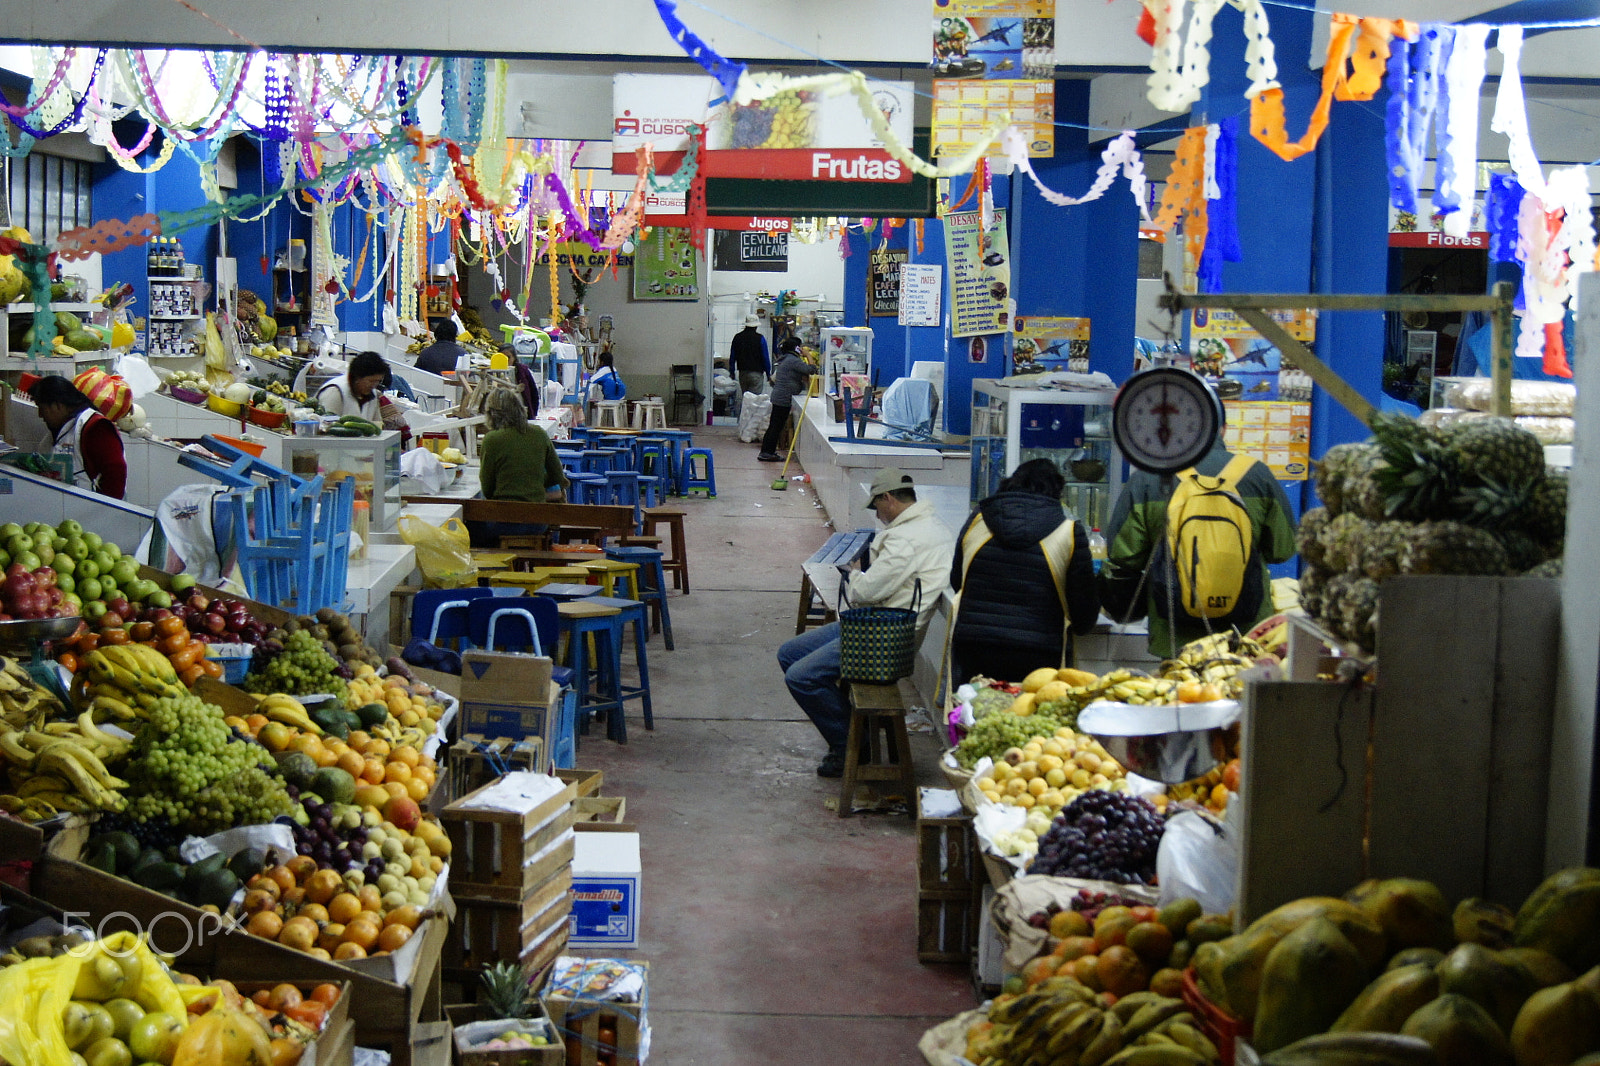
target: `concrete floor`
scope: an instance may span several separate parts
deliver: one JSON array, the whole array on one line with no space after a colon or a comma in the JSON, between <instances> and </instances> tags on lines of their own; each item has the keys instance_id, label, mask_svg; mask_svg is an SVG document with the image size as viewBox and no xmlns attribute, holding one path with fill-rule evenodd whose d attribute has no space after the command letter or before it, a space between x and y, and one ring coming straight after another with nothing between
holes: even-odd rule
<instances>
[{"instance_id":1,"label":"concrete floor","mask_svg":"<svg viewBox=\"0 0 1600 1066\"><path fill-rule=\"evenodd\" d=\"M825 746L784 689L774 653L793 632L802 562L833 532L809 488L794 481L784 493L769 488L781 465L756 462L757 446L740 442L731 428L696 432L696 443L713 449L719 496L672 502L685 510L692 593L669 599L677 650L667 653L657 637L648 645L656 729L647 733L632 702L626 746L607 742L599 728L579 741L578 766L604 770L604 793L627 797L627 819L640 827L643 856L641 946L636 955L651 961L649 1015L654 1034L651 1061L666 1066L736 1066L740 1063L905 1066L924 1063L915 1046L924 1030L975 1004L965 966L919 964L916 957L916 879L913 825L906 815L866 814L842 821L823 804L837 793L837 782L814 775ZM912 736L920 782L942 788L933 736Z\"/></svg>"}]
</instances>

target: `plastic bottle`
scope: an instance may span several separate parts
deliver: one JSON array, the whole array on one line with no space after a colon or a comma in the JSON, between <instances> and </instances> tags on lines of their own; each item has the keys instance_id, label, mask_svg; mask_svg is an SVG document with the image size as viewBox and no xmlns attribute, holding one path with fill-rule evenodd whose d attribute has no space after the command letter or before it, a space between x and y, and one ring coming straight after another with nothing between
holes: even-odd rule
<instances>
[{"instance_id":1,"label":"plastic bottle","mask_svg":"<svg viewBox=\"0 0 1600 1066\"><path fill-rule=\"evenodd\" d=\"M348 555L353 560L365 559L367 555L367 543L370 527L370 502L363 500L356 500L353 504L352 521L351 528L353 533L359 536L361 542L359 548L353 548Z\"/></svg>"},{"instance_id":2,"label":"plastic bottle","mask_svg":"<svg viewBox=\"0 0 1600 1066\"><path fill-rule=\"evenodd\" d=\"M1107 558L1108 546L1105 538L1098 528L1093 528L1088 538L1088 542L1092 560L1103 561Z\"/></svg>"},{"instance_id":3,"label":"plastic bottle","mask_svg":"<svg viewBox=\"0 0 1600 1066\"><path fill-rule=\"evenodd\" d=\"M176 236L173 240L173 276L180 276L184 275L185 259L186 259L183 247L180 240Z\"/></svg>"}]
</instances>

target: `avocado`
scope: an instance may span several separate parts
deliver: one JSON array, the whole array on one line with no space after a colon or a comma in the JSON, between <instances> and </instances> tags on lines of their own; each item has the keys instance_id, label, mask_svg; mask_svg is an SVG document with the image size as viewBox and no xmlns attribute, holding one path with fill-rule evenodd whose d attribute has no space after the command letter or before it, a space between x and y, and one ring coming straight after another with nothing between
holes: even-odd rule
<instances>
[{"instance_id":1,"label":"avocado","mask_svg":"<svg viewBox=\"0 0 1600 1066\"><path fill-rule=\"evenodd\" d=\"M131 868L139 859L141 851L140 844L130 832L109 832L98 836L96 840L112 846L118 868L123 869Z\"/></svg>"},{"instance_id":2,"label":"avocado","mask_svg":"<svg viewBox=\"0 0 1600 1066\"><path fill-rule=\"evenodd\" d=\"M349 730L357 730L362 728L362 721L355 711L343 710L338 712L346 727L347 735Z\"/></svg>"},{"instance_id":3,"label":"avocado","mask_svg":"<svg viewBox=\"0 0 1600 1066\"><path fill-rule=\"evenodd\" d=\"M259 873L265 868L265 855L260 849L248 848L237 853L228 864L228 870L242 883Z\"/></svg>"},{"instance_id":4,"label":"avocado","mask_svg":"<svg viewBox=\"0 0 1600 1066\"><path fill-rule=\"evenodd\" d=\"M233 897L242 884L241 879L228 869L220 869L207 874L192 891L198 905L213 904L220 910L226 910Z\"/></svg>"},{"instance_id":5,"label":"avocado","mask_svg":"<svg viewBox=\"0 0 1600 1066\"><path fill-rule=\"evenodd\" d=\"M373 702L362 706L355 712L363 728L371 728L385 723L390 715L386 704L379 702Z\"/></svg>"},{"instance_id":6,"label":"avocado","mask_svg":"<svg viewBox=\"0 0 1600 1066\"><path fill-rule=\"evenodd\" d=\"M312 791L324 798L325 802L332 804L348 804L352 802L355 788L354 778L347 772L335 767L320 768L312 781Z\"/></svg>"},{"instance_id":7,"label":"avocado","mask_svg":"<svg viewBox=\"0 0 1600 1066\"><path fill-rule=\"evenodd\" d=\"M160 892L169 894L173 892L183 883L185 870L183 866L174 862L160 861L142 866L135 871L134 881L144 887Z\"/></svg>"},{"instance_id":8,"label":"avocado","mask_svg":"<svg viewBox=\"0 0 1600 1066\"><path fill-rule=\"evenodd\" d=\"M146 848L139 856L134 863L125 868L119 866L119 875L132 880L138 881L143 871L165 861L165 857L158 849Z\"/></svg>"},{"instance_id":9,"label":"avocado","mask_svg":"<svg viewBox=\"0 0 1600 1066\"><path fill-rule=\"evenodd\" d=\"M103 840L95 840L90 843L84 854L83 862L88 865L105 873L116 875L118 868L115 848L109 843Z\"/></svg>"},{"instance_id":10,"label":"avocado","mask_svg":"<svg viewBox=\"0 0 1600 1066\"><path fill-rule=\"evenodd\" d=\"M344 712L335 708L319 706L308 711L311 721L327 733L337 737L342 740L348 737L350 727L344 717Z\"/></svg>"},{"instance_id":11,"label":"avocado","mask_svg":"<svg viewBox=\"0 0 1600 1066\"><path fill-rule=\"evenodd\" d=\"M194 893L202 883L206 877L226 867L226 857L219 852L189 865L184 871L183 888L186 893Z\"/></svg>"},{"instance_id":12,"label":"avocado","mask_svg":"<svg viewBox=\"0 0 1600 1066\"><path fill-rule=\"evenodd\" d=\"M307 788L317 769L316 762L303 752L277 752L274 756L280 774L287 783L303 790Z\"/></svg>"}]
</instances>

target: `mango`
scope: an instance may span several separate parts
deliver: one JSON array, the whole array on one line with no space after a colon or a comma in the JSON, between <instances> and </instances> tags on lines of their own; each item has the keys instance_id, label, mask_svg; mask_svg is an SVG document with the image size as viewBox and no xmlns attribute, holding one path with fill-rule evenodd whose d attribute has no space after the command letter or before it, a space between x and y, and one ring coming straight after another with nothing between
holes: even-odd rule
<instances>
[{"instance_id":1,"label":"mango","mask_svg":"<svg viewBox=\"0 0 1600 1066\"><path fill-rule=\"evenodd\" d=\"M1584 971L1600 963L1600 870L1589 868L1569 868L1552 875L1533 892L1518 911L1514 927L1514 946L1537 948L1553 954L1574 970Z\"/></svg>"},{"instance_id":2,"label":"mango","mask_svg":"<svg viewBox=\"0 0 1600 1066\"><path fill-rule=\"evenodd\" d=\"M1433 1047L1441 1066L1513 1066L1513 1057L1507 1039L1487 1012L1472 1000L1460 995L1445 994L1425 1005L1413 1014L1401 1029L1402 1035L1421 1037Z\"/></svg>"},{"instance_id":3,"label":"mango","mask_svg":"<svg viewBox=\"0 0 1600 1066\"><path fill-rule=\"evenodd\" d=\"M1510 1044L1518 1066L1564 1066L1600 1045L1600 1003L1573 983L1566 983L1544 988L1533 994L1522 1007L1511 1029Z\"/></svg>"},{"instance_id":4,"label":"mango","mask_svg":"<svg viewBox=\"0 0 1600 1066\"><path fill-rule=\"evenodd\" d=\"M1022 681L1021 688L1024 693L1035 693L1046 684L1056 680L1058 671L1056 668L1039 668L1029 673Z\"/></svg>"},{"instance_id":5,"label":"mango","mask_svg":"<svg viewBox=\"0 0 1600 1066\"><path fill-rule=\"evenodd\" d=\"M1369 969L1356 948L1329 918L1312 918L1284 937L1268 954L1262 972L1252 1042L1257 1051L1267 1054L1301 1039L1326 1031L1362 991Z\"/></svg>"},{"instance_id":6,"label":"mango","mask_svg":"<svg viewBox=\"0 0 1600 1066\"><path fill-rule=\"evenodd\" d=\"M1431 966L1423 963L1388 970L1368 985L1330 1027L1332 1032L1354 1032L1361 1031L1397 1033L1412 1014L1439 994L1439 982Z\"/></svg>"}]
</instances>

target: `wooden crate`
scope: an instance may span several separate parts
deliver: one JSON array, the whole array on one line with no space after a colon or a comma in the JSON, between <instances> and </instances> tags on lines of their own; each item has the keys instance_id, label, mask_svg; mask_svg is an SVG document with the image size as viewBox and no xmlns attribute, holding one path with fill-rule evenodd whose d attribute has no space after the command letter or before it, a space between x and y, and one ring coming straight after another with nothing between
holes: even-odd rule
<instances>
[{"instance_id":1,"label":"wooden crate","mask_svg":"<svg viewBox=\"0 0 1600 1066\"><path fill-rule=\"evenodd\" d=\"M300 1062L305 1066L351 1066L353 1060L354 1038L354 1026L349 1017L351 987L349 981L339 982L341 989L340 998L328 1011L323 1028L316 1039L307 1048ZM240 980L231 983L247 998L260 990L273 988L278 982ZM314 986L306 982L288 982L296 985L307 997Z\"/></svg>"},{"instance_id":2,"label":"wooden crate","mask_svg":"<svg viewBox=\"0 0 1600 1066\"><path fill-rule=\"evenodd\" d=\"M576 768L568 769L556 768L552 773L567 783L575 786L577 797L581 798L600 795L600 791L603 784L603 771Z\"/></svg>"},{"instance_id":3,"label":"wooden crate","mask_svg":"<svg viewBox=\"0 0 1600 1066\"><path fill-rule=\"evenodd\" d=\"M448 751L448 764L453 796L460 797L478 789L505 773L515 771L542 772L543 739L535 736L521 738L489 737L479 733L469 733L461 736Z\"/></svg>"},{"instance_id":4,"label":"wooden crate","mask_svg":"<svg viewBox=\"0 0 1600 1066\"><path fill-rule=\"evenodd\" d=\"M455 898L457 913L444 949L444 965L453 980L463 971L477 971L497 961L522 960L547 937L551 927L557 920L564 929L570 912L572 876L569 864L519 902Z\"/></svg>"},{"instance_id":5,"label":"wooden crate","mask_svg":"<svg viewBox=\"0 0 1600 1066\"><path fill-rule=\"evenodd\" d=\"M446 807L440 819L452 843L450 891L457 900L521 903L530 891L545 882L554 868L571 863L572 847L570 840L536 863L528 862L574 826L573 800L577 797L577 786L570 784L526 814L465 808L463 804L483 789L477 789Z\"/></svg>"},{"instance_id":6,"label":"wooden crate","mask_svg":"<svg viewBox=\"0 0 1600 1066\"><path fill-rule=\"evenodd\" d=\"M624 821L626 802L625 797L581 796L575 801L575 830L582 832L637 832L637 825Z\"/></svg>"},{"instance_id":7,"label":"wooden crate","mask_svg":"<svg viewBox=\"0 0 1600 1066\"><path fill-rule=\"evenodd\" d=\"M546 996L545 1004L566 1045L566 1063L570 1066L638 1066L640 1020L642 1016L641 1004ZM601 1030L609 1030L615 1034L615 1043L601 1042Z\"/></svg>"},{"instance_id":8,"label":"wooden crate","mask_svg":"<svg viewBox=\"0 0 1600 1066\"><path fill-rule=\"evenodd\" d=\"M935 818L919 816L917 821L918 919L917 955L920 962L963 962L970 958L976 944L981 890L987 879L969 817Z\"/></svg>"},{"instance_id":9,"label":"wooden crate","mask_svg":"<svg viewBox=\"0 0 1600 1066\"><path fill-rule=\"evenodd\" d=\"M502 1021L477 1017L480 1012L477 1007L458 1008L453 1006L446 1009L454 1028L455 1066L563 1066L566 1056L564 1045L559 1037L559 1032L542 1004L536 1004L538 1011L536 1016L515 1021ZM535 1033L542 1032L552 1040L547 1047L518 1050L474 1050L468 1043L468 1035L462 1028L489 1021L508 1028L527 1028ZM491 1025L490 1035L497 1035Z\"/></svg>"}]
</instances>

